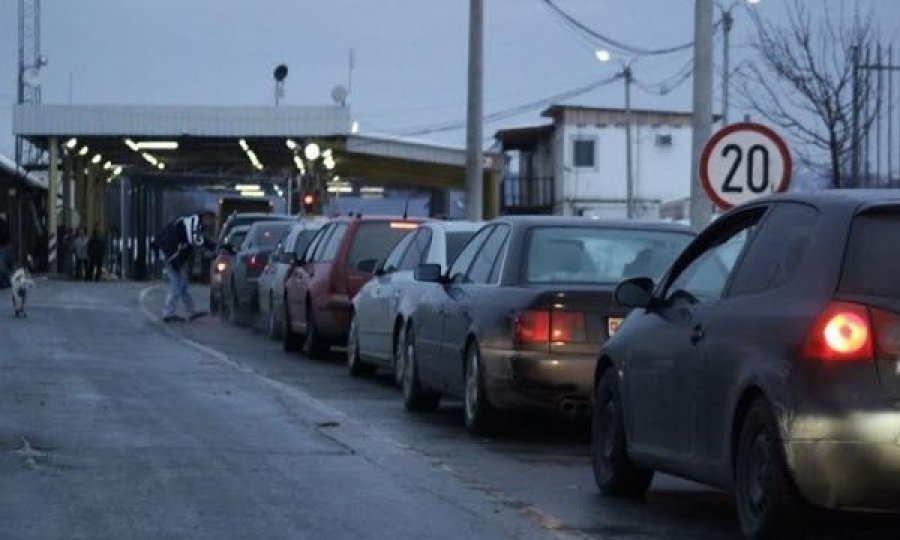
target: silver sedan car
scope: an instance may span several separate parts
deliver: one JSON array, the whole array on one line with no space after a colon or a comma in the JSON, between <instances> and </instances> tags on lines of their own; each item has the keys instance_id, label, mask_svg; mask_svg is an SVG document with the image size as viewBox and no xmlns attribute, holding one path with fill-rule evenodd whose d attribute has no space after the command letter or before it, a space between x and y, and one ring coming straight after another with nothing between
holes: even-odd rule
<instances>
[{"instance_id":1,"label":"silver sedan car","mask_svg":"<svg viewBox=\"0 0 900 540\"><path fill-rule=\"evenodd\" d=\"M277 246L257 283L258 291L257 297L259 318L271 338L278 339L282 336L284 327L284 286L285 280L298 257L303 254L316 232L322 227L326 220L322 219L309 219L294 224L290 230Z\"/></svg>"},{"instance_id":2,"label":"silver sedan car","mask_svg":"<svg viewBox=\"0 0 900 540\"><path fill-rule=\"evenodd\" d=\"M442 270L446 270L472 235L481 227L482 223L458 221L454 222L432 221L424 223L401 240L376 270L375 275L359 292L354 298L348 347L348 367L351 375L355 376L373 371L377 367L393 369L399 383L398 373L402 373L402 355L397 342L406 317L427 285L415 281L413 271L421 263L439 264Z\"/></svg>"}]
</instances>

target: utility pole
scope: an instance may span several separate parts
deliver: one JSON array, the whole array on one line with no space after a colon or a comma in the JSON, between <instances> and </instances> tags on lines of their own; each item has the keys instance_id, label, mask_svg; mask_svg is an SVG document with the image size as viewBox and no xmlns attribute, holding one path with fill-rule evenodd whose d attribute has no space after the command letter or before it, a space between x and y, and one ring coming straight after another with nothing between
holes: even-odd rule
<instances>
[{"instance_id":1,"label":"utility pole","mask_svg":"<svg viewBox=\"0 0 900 540\"><path fill-rule=\"evenodd\" d=\"M634 192L633 169L632 130L633 119L631 105L631 87L633 80L631 65L625 65L622 73L625 83L626 148L626 217L631 220L634 216Z\"/></svg>"},{"instance_id":2,"label":"utility pole","mask_svg":"<svg viewBox=\"0 0 900 540\"><path fill-rule=\"evenodd\" d=\"M711 204L707 199L700 183L699 166L700 153L711 133L712 114L713 30L713 0L695 0L694 43L694 57L692 139L691 173L690 182L690 221L692 226L698 230L708 225L711 219Z\"/></svg>"},{"instance_id":3,"label":"utility pole","mask_svg":"<svg viewBox=\"0 0 900 540\"><path fill-rule=\"evenodd\" d=\"M722 20L723 26L723 61L722 84L722 122L723 126L729 123L730 63L730 33L733 27L734 19L730 8L724 11Z\"/></svg>"},{"instance_id":4,"label":"utility pole","mask_svg":"<svg viewBox=\"0 0 900 540\"><path fill-rule=\"evenodd\" d=\"M467 121L466 146L466 167L465 180L467 217L472 220L483 220L482 126L483 116L482 110L483 42L483 0L470 0L468 68Z\"/></svg>"}]
</instances>

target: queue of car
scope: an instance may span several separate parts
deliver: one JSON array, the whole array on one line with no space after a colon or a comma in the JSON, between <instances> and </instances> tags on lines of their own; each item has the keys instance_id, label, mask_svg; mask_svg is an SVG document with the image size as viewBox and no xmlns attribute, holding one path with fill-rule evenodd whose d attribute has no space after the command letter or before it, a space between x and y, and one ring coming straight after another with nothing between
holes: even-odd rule
<instances>
[{"instance_id":1,"label":"queue of car","mask_svg":"<svg viewBox=\"0 0 900 540\"><path fill-rule=\"evenodd\" d=\"M332 345L346 344L348 373L357 377L381 369L392 370L407 411L433 411L445 397L462 399L464 425L473 434L489 434L504 416L533 408L591 417L591 461L596 485L607 496L641 497L646 493L656 471L681 476L732 492L741 530L746 538L783 538L800 534L811 508L897 510L900 506L900 280L900 191L842 191L812 194L785 194L764 198L725 213L698 235L688 228L668 223L626 222L544 216L509 216L482 223L353 216L336 218L317 230L304 248L296 236L280 246L274 279L283 280L283 306L269 302L267 318L277 309L283 310L283 348L321 356Z\"/></svg>"}]
</instances>

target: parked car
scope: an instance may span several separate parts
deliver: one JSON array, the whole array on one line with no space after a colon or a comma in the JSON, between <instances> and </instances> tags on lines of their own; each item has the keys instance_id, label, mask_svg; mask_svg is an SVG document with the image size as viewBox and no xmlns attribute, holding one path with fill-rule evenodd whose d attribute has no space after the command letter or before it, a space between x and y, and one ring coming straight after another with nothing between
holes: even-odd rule
<instances>
[{"instance_id":1,"label":"parked car","mask_svg":"<svg viewBox=\"0 0 900 540\"><path fill-rule=\"evenodd\" d=\"M310 357L325 354L332 344L345 342L348 333L351 300L359 290L372 276L376 268L405 234L418 226L421 220L384 217L340 217L333 220L316 235L306 252L290 273L285 285L286 295L284 346L285 350L304 350Z\"/></svg>"},{"instance_id":2,"label":"parked car","mask_svg":"<svg viewBox=\"0 0 900 540\"><path fill-rule=\"evenodd\" d=\"M612 302L613 287L625 277L648 274L659 277L695 235L686 227L666 223L608 222L579 218L536 216L499 218L485 226L469 242L445 274L434 264L419 265L414 273L417 280L430 284L414 307L404 330L405 361L402 384L405 407L411 411L435 409L442 395L464 398L465 425L472 434L490 432L500 412L534 407L573 414L589 413L595 363L602 343L615 331L626 310Z\"/></svg>"},{"instance_id":3,"label":"parked car","mask_svg":"<svg viewBox=\"0 0 900 540\"><path fill-rule=\"evenodd\" d=\"M290 230L283 240L278 244L258 280L258 305L257 310L269 336L274 339L282 338L284 319L284 283L293 264L305 251L316 233L324 224L324 220L305 220L291 226Z\"/></svg>"},{"instance_id":4,"label":"parked car","mask_svg":"<svg viewBox=\"0 0 900 540\"><path fill-rule=\"evenodd\" d=\"M259 212L250 212L248 213L232 213L226 218L219 231L217 242L216 255L210 264L210 313L217 313L221 312L222 298L221 290L222 286L222 274L231 264L234 254L240 247L241 243L230 242L226 241L233 230L239 227L248 227L255 222L263 220L272 221L296 221L296 216L271 214Z\"/></svg>"},{"instance_id":5,"label":"parked car","mask_svg":"<svg viewBox=\"0 0 900 540\"><path fill-rule=\"evenodd\" d=\"M231 228L227 236L218 242L217 253L211 265L210 274L210 297L209 304L211 313L219 313L221 309L222 299L222 286L223 276L227 269L231 266L234 255L239 247L243 242L250 227L249 225L242 225Z\"/></svg>"},{"instance_id":6,"label":"parked car","mask_svg":"<svg viewBox=\"0 0 900 540\"><path fill-rule=\"evenodd\" d=\"M805 504L829 508L900 509L900 319L900 190L837 191L777 196L750 203L721 216L688 247L661 282L657 276L630 279L619 286L615 296L622 305L634 308L615 337L604 346L597 367L592 451L595 479L602 492L611 495L643 495L656 469L733 491L741 529L747 538L797 537Z\"/></svg>"},{"instance_id":7,"label":"parked car","mask_svg":"<svg viewBox=\"0 0 900 540\"><path fill-rule=\"evenodd\" d=\"M482 224L474 222L435 221L426 223L404 237L375 271L375 276L354 296L347 349L348 369L351 375L355 376L372 371L378 367L393 369L398 383L402 372L402 357L399 339L407 317L421 294L427 289L427 285L414 281L413 270L421 263L438 264L444 272L463 248L465 244Z\"/></svg>"},{"instance_id":8,"label":"parked car","mask_svg":"<svg viewBox=\"0 0 900 540\"><path fill-rule=\"evenodd\" d=\"M257 221L251 225L240 248L222 274L222 295L224 302L220 311L234 324L244 324L257 306L257 281L268 261L272 252L294 224L289 221Z\"/></svg>"}]
</instances>

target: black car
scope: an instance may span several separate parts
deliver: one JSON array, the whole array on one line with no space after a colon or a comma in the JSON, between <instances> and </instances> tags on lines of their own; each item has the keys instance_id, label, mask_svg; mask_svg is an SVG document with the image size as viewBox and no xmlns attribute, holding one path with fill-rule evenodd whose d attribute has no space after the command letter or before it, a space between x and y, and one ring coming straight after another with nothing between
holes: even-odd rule
<instances>
[{"instance_id":1,"label":"black car","mask_svg":"<svg viewBox=\"0 0 900 540\"><path fill-rule=\"evenodd\" d=\"M416 268L416 279L431 284L415 304L404 329L405 362L402 383L405 405L410 411L435 408L441 395L464 397L466 426L474 434L492 429L499 411L536 407L569 413L589 413L593 386L593 373L601 344L615 331L626 310L612 302L613 287L625 277L648 274L659 277L695 235L688 228L673 224L606 222L586 218L540 217L505 217L489 223L473 236L445 274L438 265L426 264Z\"/></svg>"},{"instance_id":2,"label":"black car","mask_svg":"<svg viewBox=\"0 0 900 540\"><path fill-rule=\"evenodd\" d=\"M257 295L258 291L257 281L268 263L271 253L296 222L285 220L271 221L255 221L250 227L243 242L222 274L222 293L223 302L220 312L235 324L244 324L249 322L248 315L255 312L258 305Z\"/></svg>"},{"instance_id":3,"label":"black car","mask_svg":"<svg viewBox=\"0 0 900 540\"><path fill-rule=\"evenodd\" d=\"M624 306L634 308L614 338L605 344L597 365L592 453L596 483L606 495L640 495L648 489L654 469L676 474L734 492L742 532L749 538L790 537L802 523L802 510L807 503L820 507L897 509L900 505L900 190L880 191L840 191L776 196L743 206L720 217L688 247L657 286L655 277L631 279L620 284L615 297Z\"/></svg>"}]
</instances>

